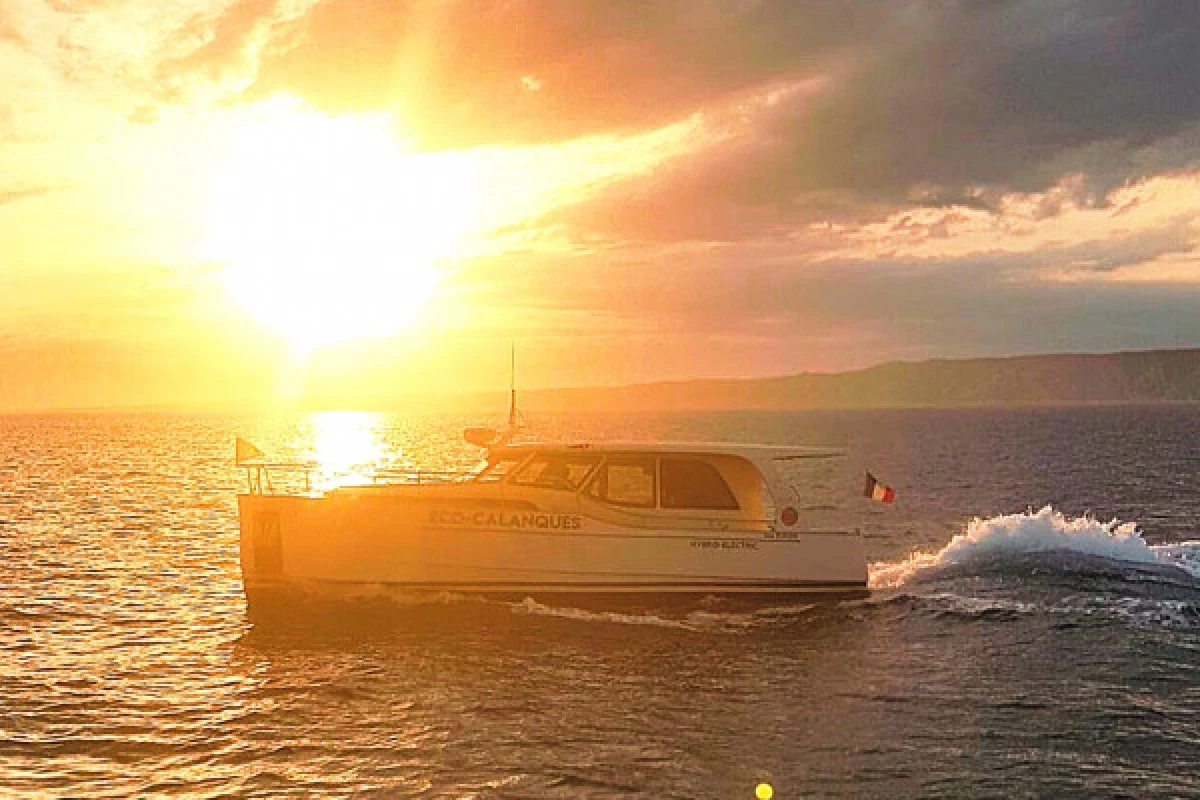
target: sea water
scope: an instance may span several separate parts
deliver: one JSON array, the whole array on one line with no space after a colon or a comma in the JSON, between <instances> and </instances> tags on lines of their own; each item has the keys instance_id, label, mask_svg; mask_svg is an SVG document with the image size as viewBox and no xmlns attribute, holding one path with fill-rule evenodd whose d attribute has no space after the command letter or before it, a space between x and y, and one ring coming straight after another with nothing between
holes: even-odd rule
<instances>
[{"instance_id":1,"label":"sea water","mask_svg":"<svg viewBox=\"0 0 1200 800\"><path fill-rule=\"evenodd\" d=\"M756 785L770 783L776 797L1200 795L1200 543L1200 407L1001 411L921 411L767 414L531 416L527 435L551 438L715 439L844 446L849 493L867 468L898 491L895 505L858 502L855 522L866 533L873 589L866 599L729 609L717 601L634 613L443 596L371 622L292 619L257 628L246 619L237 560L236 494L245 480L232 463L233 437L246 436L275 457L316 459L318 486L361 478L375 468L469 468L479 454L459 440L461 427L488 419L348 413L280 416L68 415L0 417L0 795L19 797L232 797L331 796L494 798L542 797L753 798Z\"/></svg>"}]
</instances>

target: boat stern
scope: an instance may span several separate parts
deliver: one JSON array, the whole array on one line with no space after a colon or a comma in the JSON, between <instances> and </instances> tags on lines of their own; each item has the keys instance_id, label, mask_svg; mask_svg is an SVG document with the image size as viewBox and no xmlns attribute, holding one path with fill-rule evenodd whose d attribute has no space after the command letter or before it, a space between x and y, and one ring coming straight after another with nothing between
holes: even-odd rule
<instances>
[{"instance_id":1,"label":"boat stern","mask_svg":"<svg viewBox=\"0 0 1200 800\"><path fill-rule=\"evenodd\" d=\"M240 532L239 547L242 576L248 602L253 602L255 595L284 587L285 553L283 531L283 519L286 513L278 501L286 498L256 494L241 494L238 498Z\"/></svg>"}]
</instances>

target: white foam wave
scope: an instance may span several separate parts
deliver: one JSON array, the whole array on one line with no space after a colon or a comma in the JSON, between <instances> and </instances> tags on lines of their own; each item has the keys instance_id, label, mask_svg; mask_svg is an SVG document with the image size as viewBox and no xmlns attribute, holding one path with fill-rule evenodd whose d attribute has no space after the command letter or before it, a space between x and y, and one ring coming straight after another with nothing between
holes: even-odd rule
<instances>
[{"instance_id":1,"label":"white foam wave","mask_svg":"<svg viewBox=\"0 0 1200 800\"><path fill-rule=\"evenodd\" d=\"M577 608L548 606L527 597L522 602L511 605L514 613L593 622L598 621L634 625L644 625L691 630L695 628L682 620L678 620L647 613L628 613L605 611L591 611Z\"/></svg>"},{"instance_id":2,"label":"white foam wave","mask_svg":"<svg viewBox=\"0 0 1200 800\"><path fill-rule=\"evenodd\" d=\"M1183 570L1191 575L1194 579L1200 580L1200 540L1192 540L1169 545L1157 545L1150 548L1159 562L1169 564Z\"/></svg>"},{"instance_id":3,"label":"white foam wave","mask_svg":"<svg viewBox=\"0 0 1200 800\"><path fill-rule=\"evenodd\" d=\"M939 610L967 615L981 616L996 612L1015 614L1032 614L1040 610L1036 604L998 597L988 598L965 596L947 592L941 592L922 597L923 602Z\"/></svg>"},{"instance_id":4,"label":"white foam wave","mask_svg":"<svg viewBox=\"0 0 1200 800\"><path fill-rule=\"evenodd\" d=\"M1200 551L1184 546L1150 547L1138 532L1135 523L1118 521L1102 522L1090 516L1069 517L1047 506L1040 510L971 520L964 532L955 536L943 549L935 553L916 553L900 563L876 563L870 569L870 587L875 588L894 588L902 585L924 570L955 565L966 565L994 559L1042 552L1067 551L1119 561L1174 566L1200 578Z\"/></svg>"},{"instance_id":5,"label":"white foam wave","mask_svg":"<svg viewBox=\"0 0 1200 800\"><path fill-rule=\"evenodd\" d=\"M526 597L522 602L511 604L512 613L559 618L587 622L603 622L626 625L650 626L705 633L741 633L772 622L808 612L814 606L804 605L795 607L763 609L747 613L694 610L678 618L647 612L596 611L570 607L549 606Z\"/></svg>"}]
</instances>

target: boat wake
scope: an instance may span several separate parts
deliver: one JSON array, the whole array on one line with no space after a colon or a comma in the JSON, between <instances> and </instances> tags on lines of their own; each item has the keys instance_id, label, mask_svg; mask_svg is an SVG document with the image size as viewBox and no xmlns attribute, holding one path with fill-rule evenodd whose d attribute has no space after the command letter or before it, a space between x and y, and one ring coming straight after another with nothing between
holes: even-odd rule
<instances>
[{"instance_id":1,"label":"boat wake","mask_svg":"<svg viewBox=\"0 0 1200 800\"><path fill-rule=\"evenodd\" d=\"M869 568L872 597L829 604L800 604L733 610L717 606L674 613L666 609L630 611L599 611L545 604L529 599L509 606L514 614L582 622L656 627L697 633L742 634L804 625L824 616L888 609L972 622L1009 620L1028 615L1049 614L1074 619L1117 619L1127 623L1193 627L1200 621L1200 540L1159 546L1147 544L1134 523L1102 522L1090 516L1069 517L1048 506L1038 510L973 520L939 552L916 553L901 562L879 562Z\"/></svg>"},{"instance_id":2,"label":"boat wake","mask_svg":"<svg viewBox=\"0 0 1200 800\"><path fill-rule=\"evenodd\" d=\"M675 615L667 611L604 611L549 605L528 598L511 606L513 614L555 618L584 622L601 622L622 625L648 626L700 633L742 633L783 620L790 620L808 613L814 606L807 603L737 612L708 609L695 609Z\"/></svg>"},{"instance_id":3,"label":"boat wake","mask_svg":"<svg viewBox=\"0 0 1200 800\"><path fill-rule=\"evenodd\" d=\"M1090 625L1108 621L1126 625L1193 629L1200 624L1200 540L1160 546L1147 544L1133 523L1102 522L1090 516L1069 517L1048 506L1039 510L972 520L963 531L936 553L917 553L898 563L878 563L871 566L869 585L875 593L865 604L969 622L1007 620L1030 615L1052 615L1059 626Z\"/></svg>"},{"instance_id":4,"label":"boat wake","mask_svg":"<svg viewBox=\"0 0 1200 800\"><path fill-rule=\"evenodd\" d=\"M536 601L532 598L525 598L522 602L510 604L514 614L557 618L588 622L608 622L633 625L646 625L682 629L692 629L684 619L676 619L652 613L631 613L611 611L596 611L566 606L557 606L547 605Z\"/></svg>"},{"instance_id":5,"label":"boat wake","mask_svg":"<svg viewBox=\"0 0 1200 800\"><path fill-rule=\"evenodd\" d=\"M1124 575L1136 579L1153 578L1186 586L1200 587L1200 541L1156 546L1147 544L1132 522L1102 522L1090 516L1069 517L1048 506L1036 511L974 519L942 549L935 553L917 553L898 563L875 563L870 568L869 586L873 589L892 589L921 582L947 574L980 573L1024 567L1082 573L1094 572L1113 577Z\"/></svg>"}]
</instances>

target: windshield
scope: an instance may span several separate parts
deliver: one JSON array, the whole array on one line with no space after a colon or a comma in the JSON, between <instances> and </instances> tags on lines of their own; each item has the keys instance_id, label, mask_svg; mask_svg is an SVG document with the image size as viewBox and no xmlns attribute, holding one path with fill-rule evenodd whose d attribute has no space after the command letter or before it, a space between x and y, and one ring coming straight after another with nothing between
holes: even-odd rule
<instances>
[{"instance_id":1,"label":"windshield","mask_svg":"<svg viewBox=\"0 0 1200 800\"><path fill-rule=\"evenodd\" d=\"M474 478L476 482L492 483L501 481L506 476L522 461L524 457L504 456L484 464Z\"/></svg>"},{"instance_id":2,"label":"windshield","mask_svg":"<svg viewBox=\"0 0 1200 800\"><path fill-rule=\"evenodd\" d=\"M512 477L511 484L569 490L579 489L599 460L599 456L561 453L542 453L535 456Z\"/></svg>"}]
</instances>

